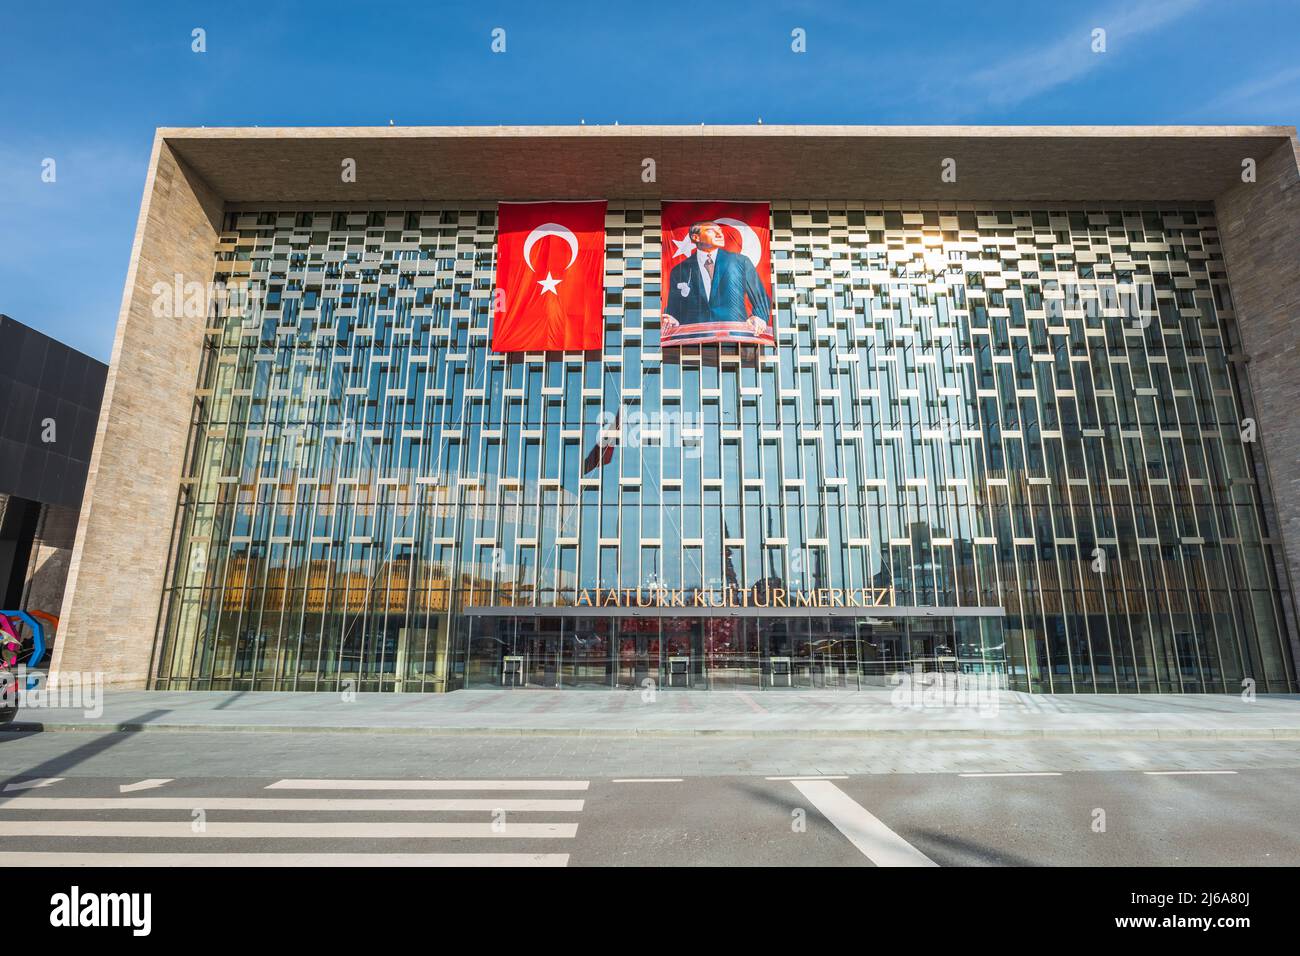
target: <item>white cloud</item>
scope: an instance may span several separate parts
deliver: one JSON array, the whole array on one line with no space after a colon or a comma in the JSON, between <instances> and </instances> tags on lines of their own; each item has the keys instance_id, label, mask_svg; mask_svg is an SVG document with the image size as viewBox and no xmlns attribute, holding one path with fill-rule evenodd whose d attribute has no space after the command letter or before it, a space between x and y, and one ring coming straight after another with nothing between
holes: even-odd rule
<instances>
[{"instance_id":1,"label":"white cloud","mask_svg":"<svg viewBox=\"0 0 1300 956\"><path fill-rule=\"evenodd\" d=\"M1209 101L1198 111L1198 115L1213 118L1220 122L1242 122L1247 120L1242 114L1267 114L1273 117L1270 122L1291 124L1295 123L1295 113L1300 110L1300 66L1294 66L1254 77L1226 90Z\"/></svg>"},{"instance_id":2,"label":"white cloud","mask_svg":"<svg viewBox=\"0 0 1300 956\"><path fill-rule=\"evenodd\" d=\"M1066 34L1024 54L1010 57L991 67L978 71L969 77L963 87L963 96L987 105L1004 107L1017 104L1078 78L1102 65L1106 56L1122 55L1131 41L1184 17L1200 4L1202 0L1156 0L1156 2L1112 7L1109 12L1098 13L1085 23L1079 23ZM1107 53L1092 53L1092 31L1095 27L1105 29Z\"/></svg>"}]
</instances>

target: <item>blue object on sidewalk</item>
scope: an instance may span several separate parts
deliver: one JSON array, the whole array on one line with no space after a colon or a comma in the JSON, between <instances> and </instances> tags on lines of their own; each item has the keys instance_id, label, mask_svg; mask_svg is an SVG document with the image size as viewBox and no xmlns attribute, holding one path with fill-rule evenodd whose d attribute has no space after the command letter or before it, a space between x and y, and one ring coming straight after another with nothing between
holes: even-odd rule
<instances>
[{"instance_id":1,"label":"blue object on sidewalk","mask_svg":"<svg viewBox=\"0 0 1300 956\"><path fill-rule=\"evenodd\" d=\"M0 610L0 614L13 618L18 618L31 628L33 635L33 651L27 663L28 669L34 669L45 654L45 645L42 626L29 612L18 610ZM38 682L36 677L28 676L27 681L27 690L33 689Z\"/></svg>"}]
</instances>

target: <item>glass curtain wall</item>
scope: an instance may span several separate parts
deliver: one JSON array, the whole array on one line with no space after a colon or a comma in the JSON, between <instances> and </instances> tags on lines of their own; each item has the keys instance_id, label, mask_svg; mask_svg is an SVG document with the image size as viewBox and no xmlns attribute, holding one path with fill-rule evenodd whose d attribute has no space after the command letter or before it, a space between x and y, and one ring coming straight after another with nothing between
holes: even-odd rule
<instances>
[{"instance_id":1,"label":"glass curtain wall","mask_svg":"<svg viewBox=\"0 0 1300 956\"><path fill-rule=\"evenodd\" d=\"M960 641L961 655L1002 666L1013 688L1061 692L1179 692L1295 689L1276 536L1268 528L1263 480L1213 211L1207 208L907 208L789 201L771 204L777 349L710 345L660 350L658 204L609 204L604 349L587 353L498 355L488 350L495 242L495 206L342 212L231 212L215 255L216 298L205 343L154 666L159 688L442 690L496 680L507 665L555 686L618 686L625 676L667 671L670 656L704 667L712 624L690 619L677 632L541 617L510 631L462 613L467 606L567 606L592 588L890 588L897 606L1004 609ZM928 653L943 643L904 628L853 644L852 668L838 621L807 642L830 686L854 686L842 674ZM757 618L738 623L738 655L785 640ZM717 684L751 681L753 668L716 664Z\"/></svg>"}]
</instances>

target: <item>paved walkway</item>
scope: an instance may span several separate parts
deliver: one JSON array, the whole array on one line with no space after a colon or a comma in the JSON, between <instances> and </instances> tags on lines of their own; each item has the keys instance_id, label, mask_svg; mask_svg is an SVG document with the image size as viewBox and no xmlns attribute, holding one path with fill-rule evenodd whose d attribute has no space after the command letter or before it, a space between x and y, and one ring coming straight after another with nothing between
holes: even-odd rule
<instances>
[{"instance_id":1,"label":"paved walkway","mask_svg":"<svg viewBox=\"0 0 1300 956\"><path fill-rule=\"evenodd\" d=\"M96 731L400 733L432 735L529 735L611 737L848 737L1099 738L1165 739L1188 738L1300 739L1300 695L1267 695L1246 702L1236 695L1037 695L1003 691L974 695L930 688L908 697L887 689L856 692L775 690L745 692L662 690L649 697L638 691L471 690L442 695L243 692L178 692L106 691L100 713L73 708L23 707L9 730Z\"/></svg>"}]
</instances>

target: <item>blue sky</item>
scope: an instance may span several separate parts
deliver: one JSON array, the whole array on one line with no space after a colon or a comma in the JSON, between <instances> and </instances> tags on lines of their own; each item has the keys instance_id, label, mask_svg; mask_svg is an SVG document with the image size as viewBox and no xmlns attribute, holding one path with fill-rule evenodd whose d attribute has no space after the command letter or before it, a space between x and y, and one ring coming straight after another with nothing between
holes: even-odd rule
<instances>
[{"instance_id":1,"label":"blue sky","mask_svg":"<svg viewBox=\"0 0 1300 956\"><path fill-rule=\"evenodd\" d=\"M923 2L683 3L274 3L22 3L5 0L0 11L0 311L106 361L109 356L155 126L456 124L717 123L1014 124L1296 124L1300 109L1300 2L1290 0L1150 0L1146 2ZM41 182L41 163L47 156L57 160L57 182ZM207 53L191 52L191 30L206 29ZM489 50L494 27L506 29L506 53ZM1105 54L1090 51L1095 27L1107 29ZM792 52L791 30L806 30L807 53Z\"/></svg>"}]
</instances>

